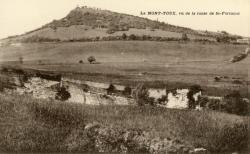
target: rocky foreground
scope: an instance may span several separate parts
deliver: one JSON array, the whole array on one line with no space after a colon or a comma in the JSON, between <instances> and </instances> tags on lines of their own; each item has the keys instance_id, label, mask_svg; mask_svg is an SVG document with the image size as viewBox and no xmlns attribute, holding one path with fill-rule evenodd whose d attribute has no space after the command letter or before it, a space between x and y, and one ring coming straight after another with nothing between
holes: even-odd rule
<instances>
[{"instance_id":1,"label":"rocky foreground","mask_svg":"<svg viewBox=\"0 0 250 154\"><path fill-rule=\"evenodd\" d=\"M129 152L158 153L205 153L207 149L199 148L195 148L187 144L182 141L175 139L174 140L169 138L162 139L158 138L151 138L148 132L140 130L121 130L109 127L106 127L100 124L96 123L88 123L83 130L79 130L79 129L72 133L74 135L70 135L66 141L68 151L76 151L92 150L100 152L118 152L125 153Z\"/></svg>"}]
</instances>

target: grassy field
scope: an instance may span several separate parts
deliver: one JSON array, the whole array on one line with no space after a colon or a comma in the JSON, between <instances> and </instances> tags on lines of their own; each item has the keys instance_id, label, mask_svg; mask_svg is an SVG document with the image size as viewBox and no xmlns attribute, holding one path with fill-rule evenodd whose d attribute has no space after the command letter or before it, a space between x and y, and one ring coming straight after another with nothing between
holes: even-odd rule
<instances>
[{"instance_id":1,"label":"grassy field","mask_svg":"<svg viewBox=\"0 0 250 154\"><path fill-rule=\"evenodd\" d=\"M202 147L207 149L212 152L230 152L247 149L250 117L242 117L228 114L209 111L202 112L187 110L175 110L149 107L123 106L92 106L40 100L36 100L28 97L12 96L4 95L0 94L0 152L49 152L70 151L69 146L69 137L71 144L84 139L78 131L82 132L87 123L97 122L105 126L124 131L127 130L142 130L148 132L150 137L168 138L177 140L189 144L194 147ZM84 145L78 144L74 149L78 152L84 151L84 147L77 147Z\"/></svg>"},{"instance_id":2,"label":"grassy field","mask_svg":"<svg viewBox=\"0 0 250 154\"><path fill-rule=\"evenodd\" d=\"M249 95L249 85L246 84L250 79L248 74L249 70L249 58L238 63L232 64L228 62L233 56L245 50L246 45L220 44L206 44L190 42L189 43L169 42L132 41L111 41L109 42L88 42L82 43L78 42L72 43L39 43L24 44L20 46L0 47L0 59L6 63L8 61L18 61L18 57L23 57L25 63L20 66L26 68L57 72L67 74L73 78L98 81L101 82L111 82L125 84L131 84L139 82L156 83L154 82L163 83L162 86L171 85L178 83L183 83L184 85L199 84L210 89L207 93L215 95L224 95L225 93L221 92L217 93L216 88L222 91L231 90L241 90L245 95ZM245 84L234 84L231 82L214 82L215 76L226 76L230 78L240 78ZM87 59L90 55L95 56L100 64L92 65L87 63ZM85 64L78 64L79 60L83 60ZM8 62L12 65L16 62Z\"/></svg>"},{"instance_id":3,"label":"grassy field","mask_svg":"<svg viewBox=\"0 0 250 154\"><path fill-rule=\"evenodd\" d=\"M67 41L73 39L78 40L76 39L89 38L94 38L98 37L103 38L101 37L116 36L120 36L124 33L129 36L129 35L133 34L139 36L148 35L154 37L156 36L163 37L181 38L182 34L182 33L161 30L159 29L152 31L149 29L141 29L131 28L127 31L119 31L115 32L112 34L108 34L107 32L108 28L98 28L94 29L93 30L91 26L79 25L73 25L75 26L65 27L58 27L56 31L50 28L45 28L26 35L20 36L19 35L18 39L30 38L28 37L37 36L45 38L58 39L59 39L63 41ZM215 38L188 34L188 38L193 39L204 39L215 40Z\"/></svg>"}]
</instances>

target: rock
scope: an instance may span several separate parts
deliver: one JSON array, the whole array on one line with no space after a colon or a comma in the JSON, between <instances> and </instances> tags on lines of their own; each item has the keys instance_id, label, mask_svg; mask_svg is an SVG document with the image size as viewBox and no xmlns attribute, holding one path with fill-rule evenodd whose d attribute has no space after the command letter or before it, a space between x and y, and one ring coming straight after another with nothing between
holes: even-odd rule
<instances>
[{"instance_id":1,"label":"rock","mask_svg":"<svg viewBox=\"0 0 250 154\"><path fill-rule=\"evenodd\" d=\"M195 154L206 154L207 152L207 150L203 148L195 148L195 149L190 152L190 153Z\"/></svg>"},{"instance_id":2,"label":"rock","mask_svg":"<svg viewBox=\"0 0 250 154\"><path fill-rule=\"evenodd\" d=\"M87 130L89 130L95 128L100 128L100 124L96 122L92 122L94 123L90 123L86 125L84 129Z\"/></svg>"},{"instance_id":3,"label":"rock","mask_svg":"<svg viewBox=\"0 0 250 154\"><path fill-rule=\"evenodd\" d=\"M149 134L149 132L146 132L139 129L127 129L116 128L104 126L96 122L94 122L86 125L84 129L78 129L74 131L70 134L68 139L66 139L66 149L69 151L75 151L79 150L83 152L88 152L89 150L99 152L114 153L112 152L119 153L188 153L192 150L194 154L195 153L206 151L206 149L199 148L195 149L191 146L186 144L180 140L167 138L163 139L159 138L152 138Z\"/></svg>"}]
</instances>

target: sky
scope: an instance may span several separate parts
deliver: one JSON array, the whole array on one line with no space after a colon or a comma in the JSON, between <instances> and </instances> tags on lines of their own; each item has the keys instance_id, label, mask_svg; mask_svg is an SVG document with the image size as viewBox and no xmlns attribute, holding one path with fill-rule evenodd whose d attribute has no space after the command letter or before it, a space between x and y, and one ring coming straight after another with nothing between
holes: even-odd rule
<instances>
[{"instance_id":1,"label":"sky","mask_svg":"<svg viewBox=\"0 0 250 154\"><path fill-rule=\"evenodd\" d=\"M51 22L54 19L59 19L64 17L73 9L77 7L77 5L82 6L96 7L98 8L105 9L121 13L131 14L165 22L170 24L182 26L200 30L219 31L224 30L231 33L250 37L250 0L0 0L0 38L4 38L8 36L22 34L40 27L47 23ZM240 15L174 15L176 16L168 15L140 15L141 11L145 12L152 11L158 11L165 12L169 11L184 12L240 12Z\"/></svg>"}]
</instances>

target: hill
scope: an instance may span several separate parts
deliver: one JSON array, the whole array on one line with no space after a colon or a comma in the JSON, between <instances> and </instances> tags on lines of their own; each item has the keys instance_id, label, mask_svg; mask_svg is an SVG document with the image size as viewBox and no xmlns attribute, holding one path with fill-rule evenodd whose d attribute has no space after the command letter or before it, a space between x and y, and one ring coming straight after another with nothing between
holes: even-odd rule
<instances>
[{"instance_id":1,"label":"hill","mask_svg":"<svg viewBox=\"0 0 250 154\"><path fill-rule=\"evenodd\" d=\"M101 82L116 82L121 84L142 81L153 82L162 81L169 86L169 82L173 82L173 85L178 82L193 84L199 84L204 87L212 87L211 94L221 96L226 93L225 88L238 89L244 93L248 92L250 79L248 74L249 64L249 57L242 61L234 64L228 62L235 54L240 53L245 50L246 45L220 44L205 44L189 42L190 43L166 42L138 41L101 41L99 42L84 42L50 43L25 43L18 46L8 46L0 48L0 56L2 61L2 65L9 64L15 64L20 65L19 67L32 69L52 71L59 73L71 73L73 77L78 77L83 80L95 80ZM214 77L220 76L242 81L242 84L235 84L230 81L215 82ZM99 64L88 64L87 57L94 56ZM19 64L19 57L23 57L23 64ZM81 59L84 63L78 63ZM222 89L219 93L216 89Z\"/></svg>"},{"instance_id":2,"label":"hill","mask_svg":"<svg viewBox=\"0 0 250 154\"><path fill-rule=\"evenodd\" d=\"M241 36L235 36L228 33L227 32L221 33L205 31L199 31L184 27L177 26L169 24L162 22L150 20L146 18L139 17L110 11L92 8L84 7L78 7L73 10L65 17L59 20L55 20L39 28L19 36L13 36L4 40L7 41L38 42L55 41L72 41L76 40L80 41L86 39L101 39L105 37L114 36L122 36L123 33L127 35L132 35L141 36L145 35L155 37L181 38L183 33L187 34L189 39L205 39L215 41L217 37L224 36L224 35L234 39Z\"/></svg>"}]
</instances>

